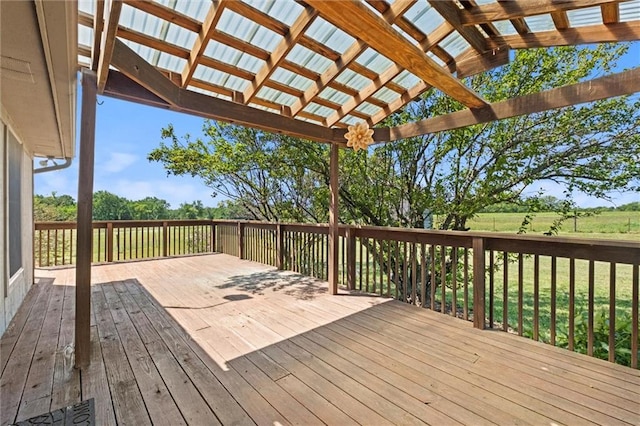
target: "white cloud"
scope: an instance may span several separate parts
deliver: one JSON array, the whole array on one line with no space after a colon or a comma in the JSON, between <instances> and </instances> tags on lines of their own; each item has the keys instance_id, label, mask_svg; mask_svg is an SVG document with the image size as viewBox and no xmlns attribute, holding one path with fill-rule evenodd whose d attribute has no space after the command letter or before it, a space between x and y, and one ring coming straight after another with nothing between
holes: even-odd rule
<instances>
[{"instance_id":1,"label":"white cloud","mask_svg":"<svg viewBox=\"0 0 640 426\"><path fill-rule=\"evenodd\" d=\"M119 152L110 152L108 158L104 161L100 161L100 163L96 165L96 171L100 170L109 173L118 173L124 170L131 165L137 161L138 157L132 154Z\"/></svg>"}]
</instances>

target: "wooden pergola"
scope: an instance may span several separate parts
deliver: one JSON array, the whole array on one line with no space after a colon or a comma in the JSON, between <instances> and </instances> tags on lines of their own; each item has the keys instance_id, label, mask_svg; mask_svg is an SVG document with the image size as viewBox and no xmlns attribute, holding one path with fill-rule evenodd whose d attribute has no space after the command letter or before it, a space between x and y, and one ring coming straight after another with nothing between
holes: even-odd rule
<instances>
[{"instance_id":1,"label":"wooden pergola","mask_svg":"<svg viewBox=\"0 0 640 426\"><path fill-rule=\"evenodd\" d=\"M78 13L79 35L78 53L83 85L78 212L78 254L76 276L76 365L83 368L89 361L90 334L93 161L96 98L98 94L331 144L330 256L329 281L331 292L337 292L338 188L338 149L346 145L347 126L364 121L372 128L429 89L435 88L467 107L457 112L394 127L374 127L373 141L384 142L633 93L640 91L640 68L497 103L489 103L467 86L462 79L509 63L510 50L640 40L640 1L576 0L481 1L477 0L353 0L263 1L216 0L195 2L95 0L80 5Z\"/></svg>"}]
</instances>

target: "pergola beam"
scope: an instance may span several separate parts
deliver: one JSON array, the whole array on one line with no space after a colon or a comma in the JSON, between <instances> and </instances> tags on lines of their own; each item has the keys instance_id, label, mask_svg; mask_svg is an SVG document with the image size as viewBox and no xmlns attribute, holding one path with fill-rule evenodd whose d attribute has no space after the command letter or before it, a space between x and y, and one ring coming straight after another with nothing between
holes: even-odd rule
<instances>
[{"instance_id":1,"label":"pergola beam","mask_svg":"<svg viewBox=\"0 0 640 426\"><path fill-rule=\"evenodd\" d=\"M158 106L217 120L243 125L276 133L282 133L326 143L331 141L333 134L332 129L240 104L208 96L178 87L168 78L125 45L117 39L115 46L112 65L117 68L128 78L129 82L119 79L109 86L109 95L151 105ZM141 86L144 90L134 86Z\"/></svg>"},{"instance_id":2,"label":"pergola beam","mask_svg":"<svg viewBox=\"0 0 640 426\"><path fill-rule=\"evenodd\" d=\"M206 17L198 33L198 36L190 52L189 56L181 74L182 88L187 87L200 60L213 33L225 7L225 0L213 0Z\"/></svg>"},{"instance_id":3,"label":"pergola beam","mask_svg":"<svg viewBox=\"0 0 640 426\"><path fill-rule=\"evenodd\" d=\"M102 93L108 76L110 63L114 48L122 4L122 0L107 0L106 5L106 25L103 30L97 70L97 81L98 93Z\"/></svg>"},{"instance_id":4,"label":"pergola beam","mask_svg":"<svg viewBox=\"0 0 640 426\"><path fill-rule=\"evenodd\" d=\"M352 1L340 3L340 7L335 7L335 2L328 0L319 0L308 2L320 12L322 16L337 26L366 42L369 46L417 76L470 108L477 108L487 105L483 99L431 59L418 47L410 42L390 25L361 3Z\"/></svg>"},{"instance_id":5,"label":"pergola beam","mask_svg":"<svg viewBox=\"0 0 640 426\"><path fill-rule=\"evenodd\" d=\"M313 22L317 15L317 11L307 6L298 17L280 43L276 46L268 59L261 69L257 72L255 76L243 93L244 103L248 104L263 86L291 50L296 44Z\"/></svg>"},{"instance_id":6,"label":"pergola beam","mask_svg":"<svg viewBox=\"0 0 640 426\"><path fill-rule=\"evenodd\" d=\"M459 10L459 17L462 25L470 26L504 20L510 20L532 16L562 12L612 3L617 3L625 0L582 0L568 1L546 0L530 0L526 1L506 1L477 6L466 10Z\"/></svg>"},{"instance_id":7,"label":"pergola beam","mask_svg":"<svg viewBox=\"0 0 640 426\"><path fill-rule=\"evenodd\" d=\"M485 38L478 29L472 26L464 26L460 20L460 14L461 10L453 1L447 0L429 0L429 4L447 21L451 24L466 41L476 50L481 53L486 50L486 42Z\"/></svg>"},{"instance_id":8,"label":"pergola beam","mask_svg":"<svg viewBox=\"0 0 640 426\"><path fill-rule=\"evenodd\" d=\"M380 129L374 129L374 140L381 142L413 137L448 130L524 115L620 96L640 92L640 67L626 71L579 83L494 103L484 108L473 110L464 110L423 120L418 122L406 124L392 128ZM334 130L336 140L344 136L345 130Z\"/></svg>"},{"instance_id":9,"label":"pergola beam","mask_svg":"<svg viewBox=\"0 0 640 426\"><path fill-rule=\"evenodd\" d=\"M516 34L504 36L492 37L491 41L497 45L507 44L511 49L526 49L531 48L561 46L613 42L633 41L640 40L640 22L625 22L612 24L587 26L578 28L569 28L562 30L556 30L525 34Z\"/></svg>"}]
</instances>

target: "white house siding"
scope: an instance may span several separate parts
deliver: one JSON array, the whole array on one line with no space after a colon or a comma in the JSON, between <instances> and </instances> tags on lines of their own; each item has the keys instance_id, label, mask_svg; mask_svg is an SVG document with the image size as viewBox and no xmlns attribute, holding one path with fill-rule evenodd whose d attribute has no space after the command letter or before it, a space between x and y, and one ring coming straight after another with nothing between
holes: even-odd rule
<instances>
[{"instance_id":1,"label":"white house siding","mask_svg":"<svg viewBox=\"0 0 640 426\"><path fill-rule=\"evenodd\" d=\"M0 248L2 255L0 261L0 274L2 281L0 288L0 335L5 331L34 281L33 268L33 159L23 143L16 137L22 148L21 181L21 238L22 266L13 276L9 277L9 249L10 245L8 231L9 222L8 210L8 133L12 131L3 118L0 122L0 138L2 149L2 157L0 175L2 182L0 186L0 197L2 204L0 211L0 217L2 225L0 229Z\"/></svg>"}]
</instances>

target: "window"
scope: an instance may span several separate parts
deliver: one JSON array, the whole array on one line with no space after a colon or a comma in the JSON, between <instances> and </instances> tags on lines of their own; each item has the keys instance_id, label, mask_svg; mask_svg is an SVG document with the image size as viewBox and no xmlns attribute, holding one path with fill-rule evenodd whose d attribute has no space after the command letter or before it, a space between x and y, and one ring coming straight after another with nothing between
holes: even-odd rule
<instances>
[{"instance_id":1,"label":"window","mask_svg":"<svg viewBox=\"0 0 640 426\"><path fill-rule=\"evenodd\" d=\"M10 131L7 131L8 153L7 158L8 162L7 166L8 174L7 179L8 183L7 188L8 210L7 208L8 220L8 235L9 271L9 277L14 276L22 267L22 207L21 198L22 166L23 153L21 145Z\"/></svg>"}]
</instances>

